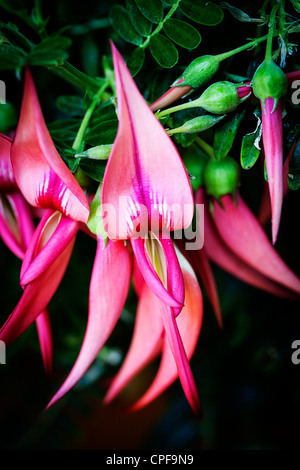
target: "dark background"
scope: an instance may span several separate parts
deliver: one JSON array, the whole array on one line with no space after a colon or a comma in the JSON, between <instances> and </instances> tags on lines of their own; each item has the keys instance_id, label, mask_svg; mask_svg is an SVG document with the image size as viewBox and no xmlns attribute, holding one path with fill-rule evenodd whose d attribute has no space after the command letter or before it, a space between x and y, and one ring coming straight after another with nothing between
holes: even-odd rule
<instances>
[{"instance_id":1,"label":"dark background","mask_svg":"<svg viewBox=\"0 0 300 470\"><path fill-rule=\"evenodd\" d=\"M204 419L200 422L193 416L178 382L147 408L135 413L127 413L125 405L141 393L152 378L157 364L144 371L115 404L105 407L101 403L107 381L116 372L129 344L133 327L136 304L135 294L131 291L121 318L104 351L79 385L49 411L43 411L49 399L65 378L77 357L86 326L89 283L96 243L80 232L68 269L61 285L50 305L54 343L54 377L50 385L45 379L35 327L31 328L7 349L7 365L0 365L0 448L5 449L144 449L177 450L228 449L294 449L300 444L299 428L300 410L300 365L294 365L291 360L291 343L300 338L300 313L298 304L273 297L242 283L214 266L224 321L224 329L220 332L205 294L204 322L197 349L191 363L204 411ZM213 28L198 25L203 39L197 50L190 53L180 49L179 67L187 65L194 57L207 53L219 53L243 44L248 37L254 37L256 25L236 22L225 10L225 18L221 24ZM125 56L132 47L118 39L109 27L80 36L70 34L73 40L69 61L93 76L102 75L100 56L109 53L108 37L113 36L118 48ZM111 2L86 1L82 4L58 0L44 5L45 16L50 16L48 27L50 33L68 24L73 26L106 16ZM299 194L291 191L285 200L277 249L290 267L300 275L299 230ZM20 263L1 242L0 253L1 324L11 312L22 294L18 284ZM76 93L75 89L47 70L38 67L33 71L46 120L50 121L60 117L55 106L55 98L61 94ZM243 173L241 190L251 207L256 211L261 192L260 167L258 163L252 170ZM254 69L253 54L247 52L226 63L220 74L227 68L233 73L249 76ZM1 78L7 82L7 97L18 108L22 92L22 81L18 81L12 72L1 72ZM148 56L148 62L136 78L139 87L146 92L145 86L151 79L153 73L164 73ZM238 6L255 17L253 2L238 2ZM15 21L21 27L22 21L3 12L2 21ZM23 24L22 32L31 34Z\"/></svg>"}]
</instances>

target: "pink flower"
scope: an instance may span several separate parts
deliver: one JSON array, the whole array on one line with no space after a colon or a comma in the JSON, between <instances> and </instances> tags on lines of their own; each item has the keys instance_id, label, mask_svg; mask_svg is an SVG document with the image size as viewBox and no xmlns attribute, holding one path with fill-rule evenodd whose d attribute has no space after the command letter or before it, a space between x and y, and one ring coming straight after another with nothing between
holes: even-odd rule
<instances>
[{"instance_id":1,"label":"pink flower","mask_svg":"<svg viewBox=\"0 0 300 470\"><path fill-rule=\"evenodd\" d=\"M122 58L112 44L116 83L119 123L118 132L108 161L102 188L102 212L103 224L109 238L115 240L130 239L136 262L146 283L154 294L162 301L162 316L165 330L186 395L195 411L199 404L187 356L184 349L175 318L182 310L184 299L184 279L170 235L170 231L187 228L192 221L194 208L192 191L188 176L176 149L166 132L154 115L137 88Z\"/></svg>"},{"instance_id":2,"label":"pink flower","mask_svg":"<svg viewBox=\"0 0 300 470\"><path fill-rule=\"evenodd\" d=\"M205 210L205 247L211 260L230 273L246 282L275 295L294 299L300 296L300 279L291 271L278 254L270 242L260 224L237 192L237 202L229 195L221 196L221 205L214 199L213 204L213 212L210 212L207 198L202 187L197 191L196 202L204 204Z\"/></svg>"},{"instance_id":3,"label":"pink flower","mask_svg":"<svg viewBox=\"0 0 300 470\"><path fill-rule=\"evenodd\" d=\"M140 278L138 282L139 288L139 301L136 320L131 345L120 370L113 380L104 399L104 403L109 403L117 396L136 374L156 358L158 354L162 354L160 366L153 382L145 394L130 408L136 410L148 404L164 391L178 376L183 378L182 384L189 402L195 412L199 413L200 405L192 375L182 373L178 368L178 362L184 367L185 360L176 355L186 355L189 360L195 349L201 329L203 309L201 292L194 272L183 256L179 254L185 285L185 305L177 318L173 320L177 325L179 333L169 327L169 316L168 307L156 297L146 284L141 285Z\"/></svg>"},{"instance_id":4,"label":"pink flower","mask_svg":"<svg viewBox=\"0 0 300 470\"><path fill-rule=\"evenodd\" d=\"M14 177L10 159L11 140L5 136L0 135L0 236L9 249L19 258L23 259L34 232L34 226L29 205L18 190ZM49 311L46 309L39 313L36 319L36 323L46 376L50 377L52 370L52 338Z\"/></svg>"},{"instance_id":5,"label":"pink flower","mask_svg":"<svg viewBox=\"0 0 300 470\"><path fill-rule=\"evenodd\" d=\"M26 71L24 92L19 120L11 151L12 166L17 184L24 197L32 206L36 207L56 209L75 220L86 222L89 214L88 202L80 186L57 152L45 123L32 77L28 67Z\"/></svg>"},{"instance_id":6,"label":"pink flower","mask_svg":"<svg viewBox=\"0 0 300 470\"><path fill-rule=\"evenodd\" d=\"M98 238L96 255L90 284L88 324L83 342L78 358L64 383L48 404L48 408L64 396L79 380L87 370L98 354L107 340L115 326L118 320L124 305L128 291L131 274L131 258L123 241L115 242L108 241L106 248L102 239Z\"/></svg>"}]
</instances>

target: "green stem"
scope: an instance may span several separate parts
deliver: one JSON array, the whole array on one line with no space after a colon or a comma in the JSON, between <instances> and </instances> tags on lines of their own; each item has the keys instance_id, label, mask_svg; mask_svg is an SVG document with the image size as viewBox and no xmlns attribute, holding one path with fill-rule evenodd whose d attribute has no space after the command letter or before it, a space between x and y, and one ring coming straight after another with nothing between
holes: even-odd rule
<instances>
[{"instance_id":1,"label":"green stem","mask_svg":"<svg viewBox=\"0 0 300 470\"><path fill-rule=\"evenodd\" d=\"M99 88L92 101L83 118L75 139L72 148L77 152L82 151L82 146L84 135L89 123L93 113L102 95L106 88L110 85L109 80ZM78 167L74 174L75 177L81 187L86 188L88 185L89 179L86 174L82 171L80 167Z\"/></svg>"},{"instance_id":2,"label":"green stem","mask_svg":"<svg viewBox=\"0 0 300 470\"><path fill-rule=\"evenodd\" d=\"M245 50L246 50L251 47L254 47L260 43L264 41L268 38L268 35L264 35L266 36L261 37L249 42L250 43L244 44L244 45L227 52L219 54L219 55L215 56L218 57L220 61L222 61L233 56L234 55Z\"/></svg>"},{"instance_id":3,"label":"green stem","mask_svg":"<svg viewBox=\"0 0 300 470\"><path fill-rule=\"evenodd\" d=\"M61 64L56 66L50 67L50 70L57 74L74 85L80 88L85 90L89 87L93 92L97 93L101 84L99 80L90 77L73 66L69 62L65 61Z\"/></svg>"},{"instance_id":4,"label":"green stem","mask_svg":"<svg viewBox=\"0 0 300 470\"><path fill-rule=\"evenodd\" d=\"M156 113L155 116L158 118L160 118L169 114L186 109L188 109L194 107L200 107L201 105L200 96L200 98L197 99L193 101L188 102L169 108L166 109Z\"/></svg>"},{"instance_id":5,"label":"green stem","mask_svg":"<svg viewBox=\"0 0 300 470\"><path fill-rule=\"evenodd\" d=\"M148 36L144 42L144 43L139 46L141 49L145 49L148 45L150 41L151 37L159 33L163 27L164 23L173 16L173 15L177 9L181 0L177 0L177 2L173 5L168 13L164 18L159 24L153 32Z\"/></svg>"},{"instance_id":6,"label":"green stem","mask_svg":"<svg viewBox=\"0 0 300 470\"><path fill-rule=\"evenodd\" d=\"M109 85L108 81L99 88L84 116L80 126L73 144L72 148L77 152L82 150L81 147L83 140L84 135L87 128L90 120L95 109L101 97L101 96L105 90Z\"/></svg>"},{"instance_id":7,"label":"green stem","mask_svg":"<svg viewBox=\"0 0 300 470\"><path fill-rule=\"evenodd\" d=\"M278 4L273 7L273 8L271 12L269 23L269 31L267 39L267 44L266 48L265 61L267 62L271 62L272 60L272 46L275 28L275 23L276 25L275 17L279 6Z\"/></svg>"},{"instance_id":8,"label":"green stem","mask_svg":"<svg viewBox=\"0 0 300 470\"><path fill-rule=\"evenodd\" d=\"M213 147L209 145L209 144L199 137L196 137L195 141L199 146L201 148L208 154L211 159L216 159L215 153Z\"/></svg>"}]
</instances>

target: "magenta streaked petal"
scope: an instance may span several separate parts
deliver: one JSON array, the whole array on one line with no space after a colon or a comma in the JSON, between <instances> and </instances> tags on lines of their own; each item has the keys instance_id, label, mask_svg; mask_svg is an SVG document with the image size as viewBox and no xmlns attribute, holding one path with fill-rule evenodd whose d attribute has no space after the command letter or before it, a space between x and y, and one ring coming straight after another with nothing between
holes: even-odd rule
<instances>
[{"instance_id":1,"label":"magenta streaked petal","mask_svg":"<svg viewBox=\"0 0 300 470\"><path fill-rule=\"evenodd\" d=\"M38 334L41 350L43 361L46 378L50 379L52 375L53 363L53 347L50 317L48 310L46 308L36 319L36 323Z\"/></svg>"},{"instance_id":2,"label":"magenta streaked petal","mask_svg":"<svg viewBox=\"0 0 300 470\"><path fill-rule=\"evenodd\" d=\"M244 202L240 195L237 193L237 205L230 195L223 196L221 199L224 209L214 200L214 218L217 229L224 242L237 256L247 264L259 272L264 276L288 289L300 294L300 280L289 268L284 262L273 247L264 231L258 221Z\"/></svg>"},{"instance_id":3,"label":"magenta streaked petal","mask_svg":"<svg viewBox=\"0 0 300 470\"><path fill-rule=\"evenodd\" d=\"M89 207L85 196L80 186L57 152L46 126L42 113L32 77L28 67L26 71L24 92L19 121L11 150L11 161L17 183L24 196L32 206L56 209L75 220L86 222L89 214Z\"/></svg>"},{"instance_id":4,"label":"magenta streaked petal","mask_svg":"<svg viewBox=\"0 0 300 470\"><path fill-rule=\"evenodd\" d=\"M46 308L58 287L63 277L69 262L72 252L75 240L74 238L56 260L51 264L47 270L25 288L18 304L3 326L0 331L0 339L9 344L21 335L36 319L39 314Z\"/></svg>"},{"instance_id":5,"label":"magenta streaked petal","mask_svg":"<svg viewBox=\"0 0 300 470\"><path fill-rule=\"evenodd\" d=\"M114 240L134 237L137 224L142 237L151 229L155 232L159 227L166 231L184 228L189 226L193 216L193 196L187 173L175 147L165 130L154 115L137 88L121 56L112 44L116 82L118 106L119 124L118 132L107 165L103 181L102 192L102 215L108 236Z\"/></svg>"},{"instance_id":6,"label":"magenta streaked petal","mask_svg":"<svg viewBox=\"0 0 300 470\"><path fill-rule=\"evenodd\" d=\"M109 403L115 398L136 374L154 360L157 355L161 352L162 346L162 342L164 331L161 313L161 302L153 293L145 283L143 289L140 295L132 340L128 351L121 368L112 382L108 391L104 399L104 403Z\"/></svg>"},{"instance_id":7,"label":"magenta streaked petal","mask_svg":"<svg viewBox=\"0 0 300 470\"><path fill-rule=\"evenodd\" d=\"M172 87L165 93L153 103L150 105L150 109L154 112L160 109L162 109L170 105L179 99L183 97L193 90L194 89L190 86L185 85L181 87L177 86Z\"/></svg>"},{"instance_id":8,"label":"magenta streaked petal","mask_svg":"<svg viewBox=\"0 0 300 470\"><path fill-rule=\"evenodd\" d=\"M275 244L279 229L281 215L283 196L283 146L282 123L282 102L280 99L274 112L273 110L274 104L274 98L267 98L265 101L265 111L262 106L262 126L264 151L270 196L272 217L272 238L273 244Z\"/></svg>"},{"instance_id":9,"label":"magenta streaked petal","mask_svg":"<svg viewBox=\"0 0 300 470\"><path fill-rule=\"evenodd\" d=\"M118 320L124 305L128 292L131 274L131 258L125 245L121 242L112 243L110 240L105 248L103 241L99 237L97 245L97 250L90 284L89 305L89 312L87 328L79 355L70 373L61 387L51 400L47 406L48 408L65 395L80 379L91 365L109 337Z\"/></svg>"},{"instance_id":10,"label":"magenta streaked petal","mask_svg":"<svg viewBox=\"0 0 300 470\"><path fill-rule=\"evenodd\" d=\"M13 191L17 190L17 185L15 179L11 162L11 157L10 157L12 141L10 138L0 133L0 191L4 192Z\"/></svg>"},{"instance_id":11,"label":"magenta streaked petal","mask_svg":"<svg viewBox=\"0 0 300 470\"><path fill-rule=\"evenodd\" d=\"M34 229L33 221L32 220L29 206L20 193L9 193L6 195L0 195L0 235L7 246L15 255L21 259L23 259L26 248L33 233Z\"/></svg>"},{"instance_id":12,"label":"magenta streaked petal","mask_svg":"<svg viewBox=\"0 0 300 470\"><path fill-rule=\"evenodd\" d=\"M139 409L147 405L158 396L178 378L178 370L179 370L184 390L191 405L194 410L198 415L201 409L198 396L190 368L184 357L185 353L181 346L177 344L181 342L179 335L181 335L186 354L187 359L190 360L196 347L201 328L203 316L203 306L202 295L195 275L190 267L186 269L187 262L182 265L185 284L185 305L181 313L173 322L178 324L172 329L176 330L178 326L179 334L175 331L171 332L172 342L175 337L175 343L171 348L166 337L164 340L161 362L156 376L150 387L146 392L132 407L133 411ZM175 356L177 363L175 361L171 350L179 349ZM177 367L179 361L179 369Z\"/></svg>"},{"instance_id":13,"label":"magenta streaked petal","mask_svg":"<svg viewBox=\"0 0 300 470\"><path fill-rule=\"evenodd\" d=\"M136 260L142 275L146 283L155 294L166 304L176 308L182 308L182 304L175 299L171 293L167 290L162 281L159 277L153 266L145 249L145 240L139 238L137 239L132 239L131 244Z\"/></svg>"},{"instance_id":14,"label":"magenta streaked petal","mask_svg":"<svg viewBox=\"0 0 300 470\"><path fill-rule=\"evenodd\" d=\"M259 222L264 225L269 221L272 215L271 212L270 197L268 188L268 184L264 179L263 193L260 207L258 217ZM295 140L283 165L283 200L288 193L289 189L288 182L288 174L289 164L295 148L297 141Z\"/></svg>"},{"instance_id":15,"label":"magenta streaked petal","mask_svg":"<svg viewBox=\"0 0 300 470\"><path fill-rule=\"evenodd\" d=\"M48 210L41 220L32 238L25 255L21 270L20 281L21 285L25 286L43 273L55 260L63 252L65 248L75 236L79 228L80 224L76 221L64 216L60 212Z\"/></svg>"},{"instance_id":16,"label":"magenta streaked petal","mask_svg":"<svg viewBox=\"0 0 300 470\"><path fill-rule=\"evenodd\" d=\"M160 236L159 239L163 249L166 261L167 275L167 284L168 290L171 294L181 305L179 308L174 308L174 313L176 317L181 311L183 303L184 305L185 292L183 275L174 246L172 239L168 238L164 238L164 236Z\"/></svg>"}]
</instances>

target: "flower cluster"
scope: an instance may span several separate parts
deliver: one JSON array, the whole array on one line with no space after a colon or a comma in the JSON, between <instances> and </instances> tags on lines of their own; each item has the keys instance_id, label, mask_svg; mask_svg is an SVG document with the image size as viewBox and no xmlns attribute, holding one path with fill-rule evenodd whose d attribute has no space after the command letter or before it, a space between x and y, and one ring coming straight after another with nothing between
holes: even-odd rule
<instances>
[{"instance_id":1,"label":"flower cluster","mask_svg":"<svg viewBox=\"0 0 300 470\"><path fill-rule=\"evenodd\" d=\"M220 62L208 55L190 67L164 96L149 106L138 89L121 55L112 43L118 115L118 131L108 159L102 184L96 194L80 182L80 175L71 173L60 157L46 126L30 69L26 67L23 99L18 124L13 137L0 135L0 236L10 250L22 260L20 283L23 289L21 298L1 329L0 337L7 345L15 340L36 321L46 371L50 376L52 368L52 340L48 306L64 275L72 253L78 231L83 230L97 245L90 285L87 328L77 360L65 381L49 402L48 408L63 397L83 376L108 340L120 317L132 281L138 301L134 330L130 348L119 371L110 383L104 402L111 402L138 372L161 354L161 362L153 382L145 393L131 408L138 409L152 401L179 376L186 397L195 414L201 415L201 406L190 363L200 335L203 313L203 301L198 276L205 288L221 328L222 316L211 261L246 282L275 295L300 300L300 280L282 260L269 240L261 224L245 203L239 192L239 167L229 156L221 160L210 159L203 168L203 179L194 196L188 175L175 145L159 120L163 113L152 113L170 104L196 87L198 82L203 86L217 70ZM191 106L201 106L210 113L223 114L230 112L247 99L257 97L261 100L263 136L270 194L274 244L278 233L283 194L282 143L282 113L281 100L288 80L284 72L272 73L275 64L269 62L258 69L251 83L235 85L225 81L211 85ZM192 247L190 232L196 210L197 229L193 236L203 242ZM205 76L201 77L201 66Z\"/></svg>"}]
</instances>

